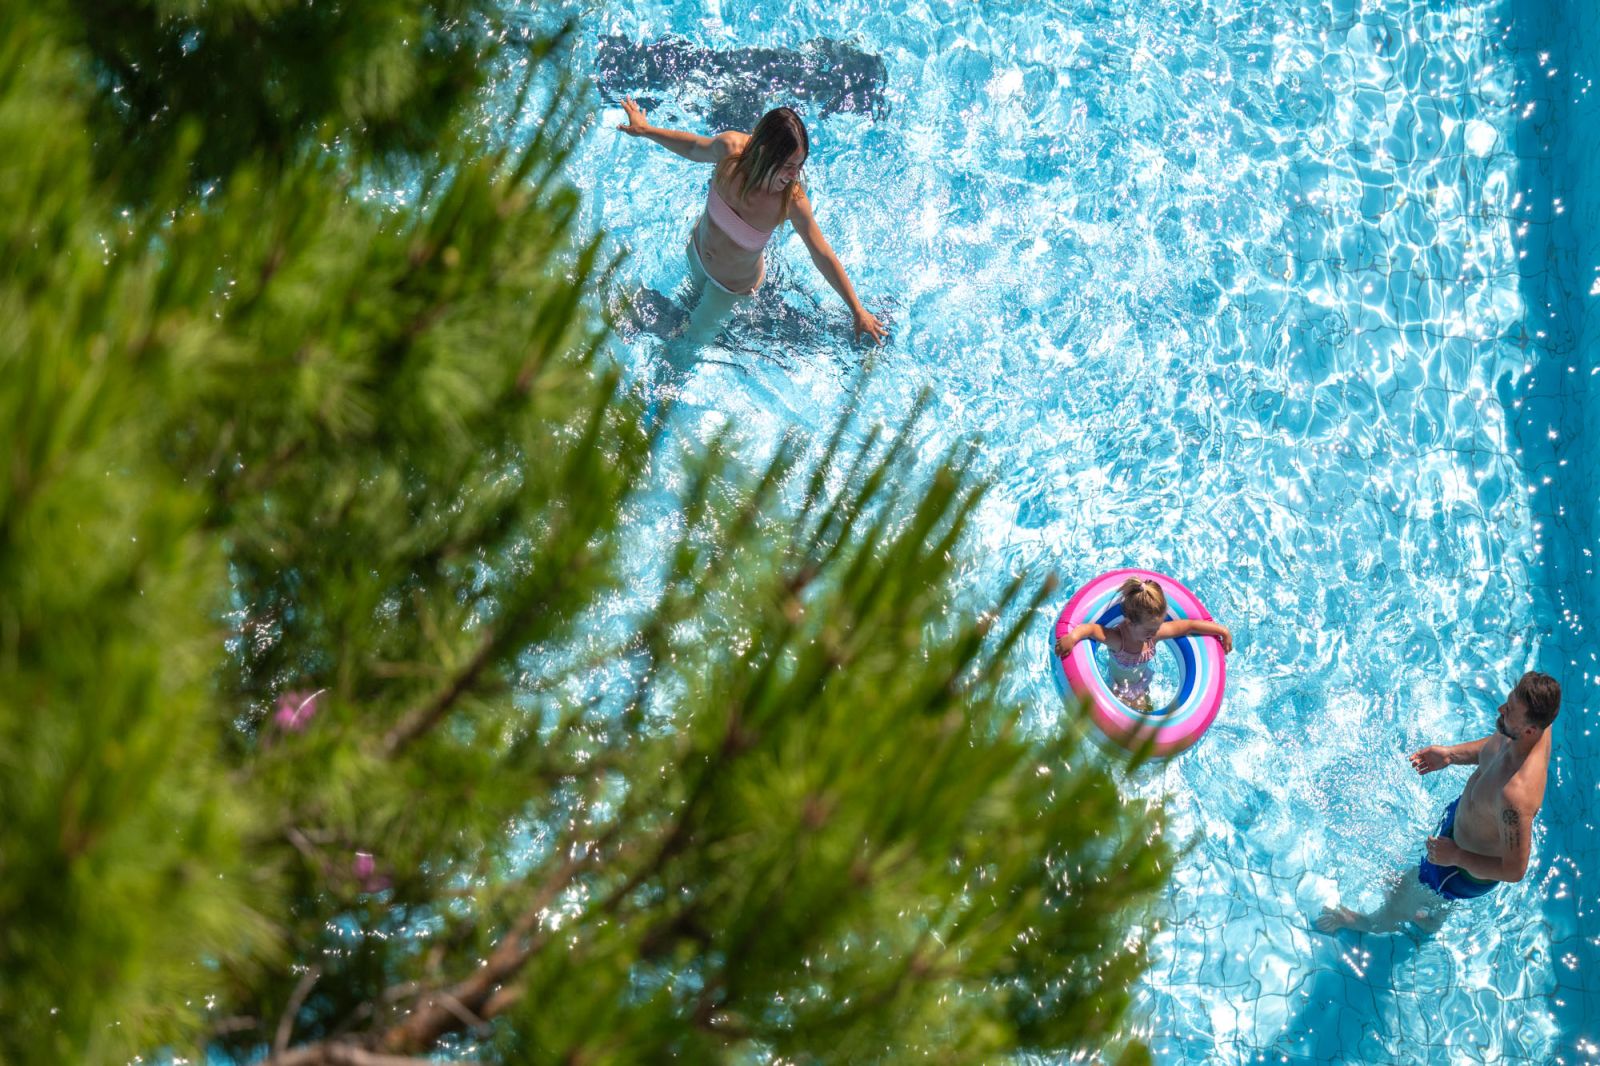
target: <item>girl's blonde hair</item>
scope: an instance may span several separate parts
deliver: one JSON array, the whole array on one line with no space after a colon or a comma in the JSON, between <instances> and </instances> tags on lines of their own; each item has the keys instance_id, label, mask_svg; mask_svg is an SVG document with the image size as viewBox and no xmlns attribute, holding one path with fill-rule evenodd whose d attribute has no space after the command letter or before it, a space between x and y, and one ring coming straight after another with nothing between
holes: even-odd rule
<instances>
[{"instance_id":1,"label":"girl's blonde hair","mask_svg":"<svg viewBox=\"0 0 1600 1066\"><path fill-rule=\"evenodd\" d=\"M1141 621L1155 619L1164 619L1167 612L1167 599L1159 583L1149 579L1129 578L1122 583L1119 590L1121 596L1125 618L1131 621Z\"/></svg>"}]
</instances>

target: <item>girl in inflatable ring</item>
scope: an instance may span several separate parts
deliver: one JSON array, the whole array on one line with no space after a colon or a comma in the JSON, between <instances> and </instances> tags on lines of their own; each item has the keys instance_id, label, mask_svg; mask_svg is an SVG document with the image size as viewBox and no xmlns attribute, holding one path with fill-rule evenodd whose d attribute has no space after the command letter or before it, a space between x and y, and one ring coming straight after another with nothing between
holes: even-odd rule
<instances>
[{"instance_id":1,"label":"girl in inflatable ring","mask_svg":"<svg viewBox=\"0 0 1600 1066\"><path fill-rule=\"evenodd\" d=\"M1217 637L1225 654L1232 652L1232 635L1226 626L1213 621L1190 619L1164 620L1168 609L1166 595L1157 581L1130 577L1119 588L1123 609L1123 622L1108 629L1093 621L1077 625L1056 641L1056 654L1065 659L1079 641L1088 638L1105 644L1110 655L1112 692L1130 707L1147 712L1153 709L1149 690L1154 674L1153 662L1159 641L1191 635L1207 635Z\"/></svg>"}]
</instances>

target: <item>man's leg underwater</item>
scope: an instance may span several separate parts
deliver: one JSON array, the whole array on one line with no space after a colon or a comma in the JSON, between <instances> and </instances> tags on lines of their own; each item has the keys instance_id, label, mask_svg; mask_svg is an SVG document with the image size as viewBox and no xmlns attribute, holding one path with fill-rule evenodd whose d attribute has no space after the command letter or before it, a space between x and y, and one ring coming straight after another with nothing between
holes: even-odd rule
<instances>
[{"instance_id":1,"label":"man's leg underwater","mask_svg":"<svg viewBox=\"0 0 1600 1066\"><path fill-rule=\"evenodd\" d=\"M1442 921L1445 900L1418 880L1416 867L1408 867L1390 887L1382 904L1372 913L1362 914L1342 905L1325 909L1316 921L1318 930L1330 934L1348 928L1363 932L1382 934L1396 932L1403 923L1413 923L1430 935L1437 930Z\"/></svg>"}]
</instances>

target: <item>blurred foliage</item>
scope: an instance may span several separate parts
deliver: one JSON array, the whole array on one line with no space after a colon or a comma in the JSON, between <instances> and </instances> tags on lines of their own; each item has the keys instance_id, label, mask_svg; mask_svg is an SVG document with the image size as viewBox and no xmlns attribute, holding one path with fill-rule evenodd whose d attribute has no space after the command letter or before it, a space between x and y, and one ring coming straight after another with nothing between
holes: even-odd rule
<instances>
[{"instance_id":1,"label":"blurred foliage","mask_svg":"<svg viewBox=\"0 0 1600 1066\"><path fill-rule=\"evenodd\" d=\"M185 159L195 183L224 179L244 163L275 170L299 156L307 144L343 150L353 158L380 159L430 152L457 128L460 111L472 105L483 85L491 39L484 29L500 5L493 0L462 0L329 2L325 0L57 0L54 29L97 89L83 109L97 146L96 162L127 197L148 195L150 177L167 172L175 156ZM551 42L528 42L536 52Z\"/></svg>"},{"instance_id":2,"label":"blurred foliage","mask_svg":"<svg viewBox=\"0 0 1600 1066\"><path fill-rule=\"evenodd\" d=\"M1017 581L976 618L949 610L981 489L964 452L919 465L914 411L888 442L847 416L829 441L789 443L765 462L742 461L731 437L701 448L648 435L584 295L604 285L607 266L560 171L585 114L573 93L559 92L530 140L509 148L468 135L494 24L481 3L228 2L0 7L0 143L0 235L0 1062L125 1062L135 1055L287 1063L375 1063L442 1055L528 1062L917 1058L972 1062L1015 1051L1116 1049L1169 854L1155 813L1128 799L1075 732L1028 737L999 685L1046 590ZM352 192L398 155L410 159L416 194L380 205ZM641 535L665 498L666 537ZM647 578L622 565L643 551Z\"/></svg>"}]
</instances>

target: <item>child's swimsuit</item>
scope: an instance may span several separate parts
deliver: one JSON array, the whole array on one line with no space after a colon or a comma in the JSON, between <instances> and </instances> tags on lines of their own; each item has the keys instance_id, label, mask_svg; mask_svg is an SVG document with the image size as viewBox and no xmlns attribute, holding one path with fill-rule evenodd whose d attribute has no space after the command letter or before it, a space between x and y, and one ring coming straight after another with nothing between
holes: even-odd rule
<instances>
[{"instance_id":1,"label":"child's swimsuit","mask_svg":"<svg viewBox=\"0 0 1600 1066\"><path fill-rule=\"evenodd\" d=\"M1107 649L1114 662L1119 666L1129 670L1148 664L1153 660L1156 653L1155 643L1151 642L1140 652L1129 655L1118 650L1108 644Z\"/></svg>"},{"instance_id":2,"label":"child's swimsuit","mask_svg":"<svg viewBox=\"0 0 1600 1066\"><path fill-rule=\"evenodd\" d=\"M1149 687L1154 675L1154 670L1150 665L1156 654L1156 644L1152 641L1140 651L1131 655L1122 652L1108 642L1107 650L1113 665L1113 692L1118 698L1131 705L1149 704Z\"/></svg>"},{"instance_id":3,"label":"child's swimsuit","mask_svg":"<svg viewBox=\"0 0 1600 1066\"><path fill-rule=\"evenodd\" d=\"M1448 900L1470 899L1484 895L1496 887L1500 882L1480 879L1455 866L1440 866L1430 861L1425 853L1419 864L1418 874L1420 882ZM1459 797L1448 805L1434 835L1453 840L1453 827L1457 808L1460 801Z\"/></svg>"}]
</instances>

